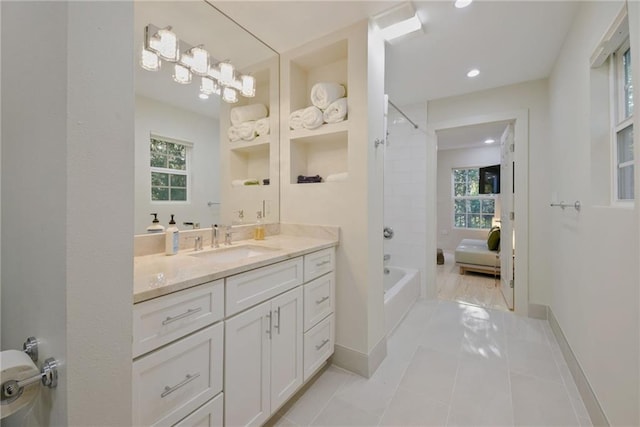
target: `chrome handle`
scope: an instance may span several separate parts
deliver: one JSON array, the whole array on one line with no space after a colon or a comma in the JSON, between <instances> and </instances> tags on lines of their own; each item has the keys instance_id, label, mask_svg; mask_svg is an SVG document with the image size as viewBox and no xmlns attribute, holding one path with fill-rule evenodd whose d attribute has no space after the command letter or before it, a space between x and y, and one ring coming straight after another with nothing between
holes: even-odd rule
<instances>
[{"instance_id":1,"label":"chrome handle","mask_svg":"<svg viewBox=\"0 0 640 427\"><path fill-rule=\"evenodd\" d=\"M320 267L324 265L328 264L332 261L328 260L326 260L319 263L316 263L316 267Z\"/></svg>"},{"instance_id":2,"label":"chrome handle","mask_svg":"<svg viewBox=\"0 0 640 427\"><path fill-rule=\"evenodd\" d=\"M331 340L327 339L324 339L326 340L323 340L321 344L315 346L316 350L319 350L324 346Z\"/></svg>"},{"instance_id":3,"label":"chrome handle","mask_svg":"<svg viewBox=\"0 0 640 427\"><path fill-rule=\"evenodd\" d=\"M390 227L384 227L383 233L383 237L386 239L392 239L394 236L394 232L392 228Z\"/></svg>"},{"instance_id":4,"label":"chrome handle","mask_svg":"<svg viewBox=\"0 0 640 427\"><path fill-rule=\"evenodd\" d=\"M277 324L274 325L274 329L276 329L279 335L280 333L280 308L279 306L276 312L277 316Z\"/></svg>"},{"instance_id":5,"label":"chrome handle","mask_svg":"<svg viewBox=\"0 0 640 427\"><path fill-rule=\"evenodd\" d=\"M194 380L200 376L200 373L196 373L192 375L191 374L187 374L184 380L177 384L172 387L166 386L165 387L163 393L161 393L161 398L163 398L167 396L182 387Z\"/></svg>"},{"instance_id":6,"label":"chrome handle","mask_svg":"<svg viewBox=\"0 0 640 427\"><path fill-rule=\"evenodd\" d=\"M171 323L189 316L201 311L203 309L200 307L194 309L190 309L183 313L179 315L171 317L172 316L168 316L162 323L163 326Z\"/></svg>"},{"instance_id":7,"label":"chrome handle","mask_svg":"<svg viewBox=\"0 0 640 427\"><path fill-rule=\"evenodd\" d=\"M315 301L317 303L315 304L320 304L325 301L329 299L331 297L327 296L325 296L320 299Z\"/></svg>"},{"instance_id":8,"label":"chrome handle","mask_svg":"<svg viewBox=\"0 0 640 427\"><path fill-rule=\"evenodd\" d=\"M272 336L272 312L270 311L268 315L267 313L267 316L269 320L269 327L266 331L269 337L270 340Z\"/></svg>"}]
</instances>

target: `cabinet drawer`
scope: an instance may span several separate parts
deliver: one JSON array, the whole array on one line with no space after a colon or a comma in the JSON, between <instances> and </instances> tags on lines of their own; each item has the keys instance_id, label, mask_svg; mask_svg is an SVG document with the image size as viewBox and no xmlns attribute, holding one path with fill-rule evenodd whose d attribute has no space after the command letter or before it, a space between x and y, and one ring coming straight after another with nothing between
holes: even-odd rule
<instances>
[{"instance_id":1,"label":"cabinet drawer","mask_svg":"<svg viewBox=\"0 0 640 427\"><path fill-rule=\"evenodd\" d=\"M334 349L334 315L332 314L310 330L304 334L304 381L306 382L323 364L333 353Z\"/></svg>"},{"instance_id":2,"label":"cabinet drawer","mask_svg":"<svg viewBox=\"0 0 640 427\"><path fill-rule=\"evenodd\" d=\"M230 316L243 310L275 296L301 284L303 280L303 262L301 257L295 259L260 268L233 276L226 279L226 315Z\"/></svg>"},{"instance_id":3,"label":"cabinet drawer","mask_svg":"<svg viewBox=\"0 0 640 427\"><path fill-rule=\"evenodd\" d=\"M223 360L223 323L218 323L137 360L133 364L133 425L158 426L170 426L177 422L209 400L222 390Z\"/></svg>"},{"instance_id":4,"label":"cabinet drawer","mask_svg":"<svg viewBox=\"0 0 640 427\"><path fill-rule=\"evenodd\" d=\"M219 395L195 411L187 417L175 425L174 427L223 427L223 393L220 393Z\"/></svg>"},{"instance_id":5,"label":"cabinet drawer","mask_svg":"<svg viewBox=\"0 0 640 427\"><path fill-rule=\"evenodd\" d=\"M309 254L304 256L304 281L306 282L314 279L322 275L334 270L335 258L335 248L329 248Z\"/></svg>"},{"instance_id":6,"label":"cabinet drawer","mask_svg":"<svg viewBox=\"0 0 640 427\"><path fill-rule=\"evenodd\" d=\"M133 358L137 357L152 350L208 325L224 317L224 287L223 280L217 280L206 284L148 301L134 305L133 328Z\"/></svg>"},{"instance_id":7,"label":"cabinet drawer","mask_svg":"<svg viewBox=\"0 0 640 427\"><path fill-rule=\"evenodd\" d=\"M304 330L307 331L328 315L334 312L335 298L335 274L332 272L304 285Z\"/></svg>"}]
</instances>

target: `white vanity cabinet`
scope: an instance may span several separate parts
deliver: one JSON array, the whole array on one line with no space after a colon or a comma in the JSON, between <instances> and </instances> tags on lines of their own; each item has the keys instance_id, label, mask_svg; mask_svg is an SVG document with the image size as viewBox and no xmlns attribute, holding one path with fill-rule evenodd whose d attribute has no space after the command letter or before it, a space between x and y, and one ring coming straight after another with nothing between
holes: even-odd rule
<instances>
[{"instance_id":1,"label":"white vanity cabinet","mask_svg":"<svg viewBox=\"0 0 640 427\"><path fill-rule=\"evenodd\" d=\"M225 322L226 343L225 348L225 425L233 426L250 425L259 425L268 419L273 411L293 395L303 381L302 353L303 349L303 308L302 289L296 288L233 317Z\"/></svg>"}]
</instances>

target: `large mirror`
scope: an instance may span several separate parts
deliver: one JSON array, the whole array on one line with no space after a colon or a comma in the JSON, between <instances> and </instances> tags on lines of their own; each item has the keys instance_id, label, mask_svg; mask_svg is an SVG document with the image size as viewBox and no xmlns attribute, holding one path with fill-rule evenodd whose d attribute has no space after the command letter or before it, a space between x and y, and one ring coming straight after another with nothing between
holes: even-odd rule
<instances>
[{"instance_id":1,"label":"large mirror","mask_svg":"<svg viewBox=\"0 0 640 427\"><path fill-rule=\"evenodd\" d=\"M255 222L259 212L264 222L279 221L278 188L278 54L205 1L135 1L135 88L136 102L135 115L135 234L145 234L152 223L152 213L157 213L160 224L166 227L172 213L180 229L191 227L184 222L197 223L203 228L216 224L236 225ZM160 67L153 72L142 67L142 52L152 36L156 37L154 48L161 50L165 40L160 37L158 31L167 28L178 38L178 54L184 58L186 48L201 47L209 53L209 73L214 83L221 83L220 63L230 63L234 68L235 88L228 84L234 91L237 102L226 102L222 98L225 86L221 84L222 94L210 93L203 86L201 74L190 73L191 83L177 83L181 79L189 79L175 69L175 63L156 53L145 66L154 69L156 59ZM233 108L244 108L243 113L235 116L247 119L253 130L238 137L238 131L245 123L231 123ZM254 104L264 104L267 117L251 115ZM255 96L242 85L244 75L251 76L247 81L255 87Z\"/></svg>"}]
</instances>

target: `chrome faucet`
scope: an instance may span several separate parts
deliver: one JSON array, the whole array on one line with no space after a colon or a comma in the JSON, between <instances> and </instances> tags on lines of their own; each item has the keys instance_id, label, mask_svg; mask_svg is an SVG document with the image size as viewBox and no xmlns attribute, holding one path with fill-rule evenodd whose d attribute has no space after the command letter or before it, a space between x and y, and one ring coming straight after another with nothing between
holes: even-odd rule
<instances>
[{"instance_id":1,"label":"chrome faucet","mask_svg":"<svg viewBox=\"0 0 640 427\"><path fill-rule=\"evenodd\" d=\"M219 229L217 225L218 224L213 224L211 228L211 247L214 248L219 248Z\"/></svg>"},{"instance_id":2,"label":"chrome faucet","mask_svg":"<svg viewBox=\"0 0 640 427\"><path fill-rule=\"evenodd\" d=\"M194 239L194 251L200 251L203 249L202 244L202 236L198 235L199 236L187 237L189 239Z\"/></svg>"},{"instance_id":3,"label":"chrome faucet","mask_svg":"<svg viewBox=\"0 0 640 427\"><path fill-rule=\"evenodd\" d=\"M231 226L226 226L225 231L225 240L224 244L227 245L231 245L232 243L232 234L233 234Z\"/></svg>"},{"instance_id":4,"label":"chrome faucet","mask_svg":"<svg viewBox=\"0 0 640 427\"><path fill-rule=\"evenodd\" d=\"M200 223L198 222L183 222L183 225L187 226L191 226L193 230L194 229L199 229L200 227Z\"/></svg>"}]
</instances>

